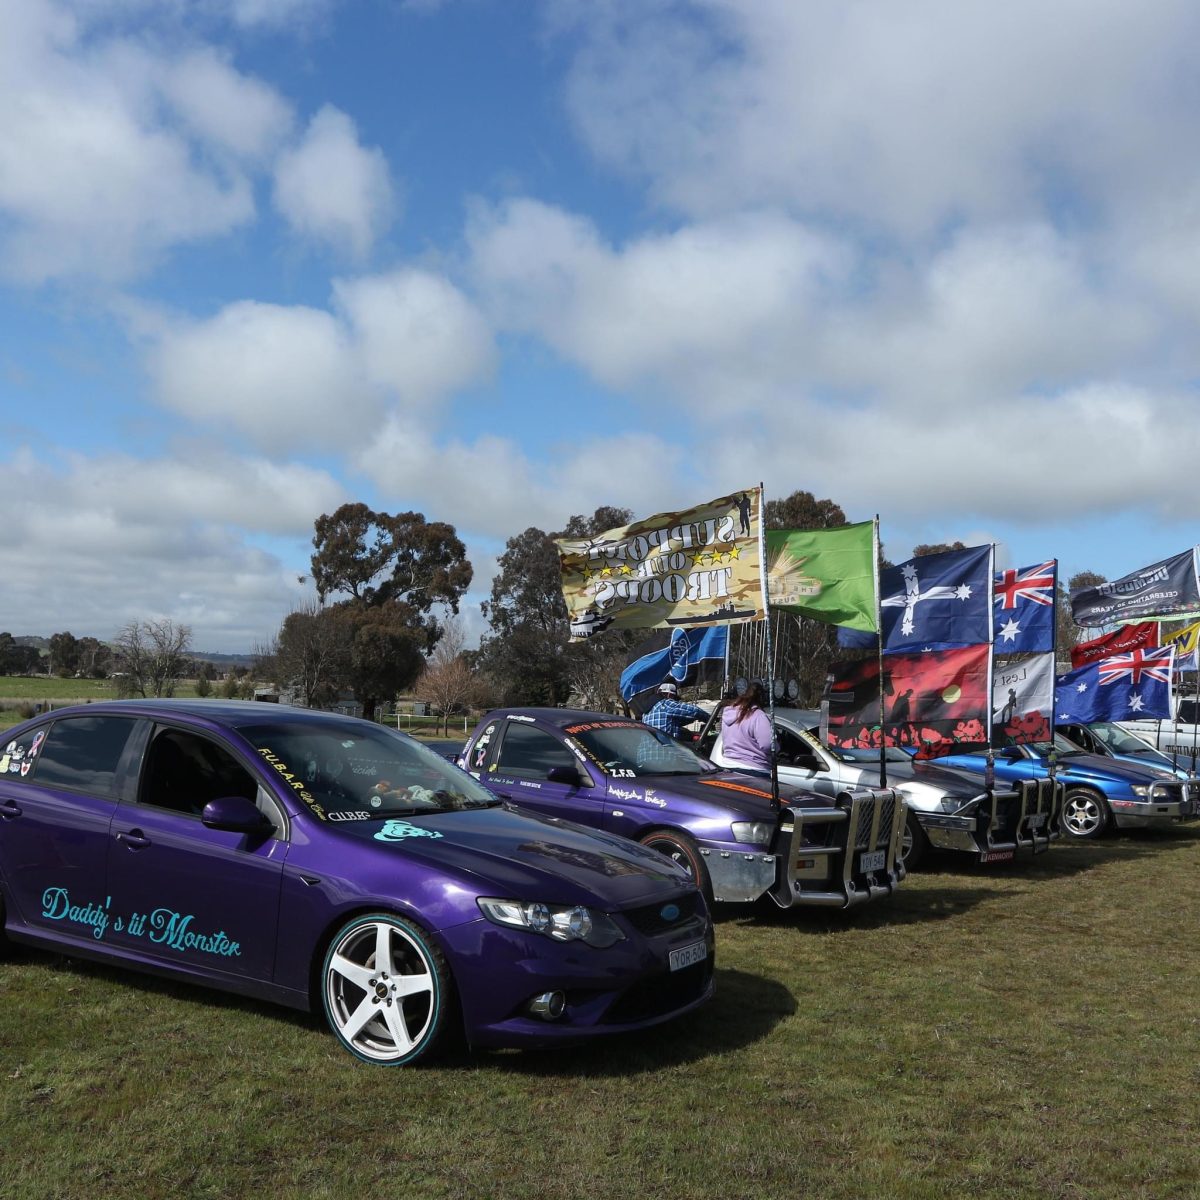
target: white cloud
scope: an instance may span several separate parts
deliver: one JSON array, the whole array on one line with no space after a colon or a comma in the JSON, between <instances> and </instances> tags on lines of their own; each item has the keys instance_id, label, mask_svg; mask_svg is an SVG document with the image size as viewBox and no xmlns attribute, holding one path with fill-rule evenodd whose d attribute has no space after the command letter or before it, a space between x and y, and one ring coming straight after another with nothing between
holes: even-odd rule
<instances>
[{"instance_id":1,"label":"white cloud","mask_svg":"<svg viewBox=\"0 0 1200 1200\"><path fill-rule=\"evenodd\" d=\"M1176 149L1190 138L1190 52L1200 31L1200 10L1185 0L1153 0L1133 7L1121 0L1071 0L1051 6L1030 0L997 5L919 0L896 6L857 0L754 0L698 0L685 7L618 0L605 5L575 5L571 10L584 41L569 80L569 106L578 127L599 159L644 178L658 200L692 216L772 203L874 228L921 234L963 217L1026 219L1057 201L1090 210L1113 201L1133 208L1148 195L1170 194L1182 180L1196 178L1196 165Z\"/></svg>"},{"instance_id":2,"label":"white cloud","mask_svg":"<svg viewBox=\"0 0 1200 1200\"><path fill-rule=\"evenodd\" d=\"M536 333L603 382L616 387L669 375L686 388L695 374L778 359L781 347L798 347L808 320L843 287L853 261L843 246L775 213L751 213L718 221L697 223L668 234L645 236L618 250L605 245L591 222L531 200L517 200L495 211L477 207L468 232L473 268L495 319L517 330Z\"/></svg>"},{"instance_id":3,"label":"white cloud","mask_svg":"<svg viewBox=\"0 0 1200 1200\"><path fill-rule=\"evenodd\" d=\"M450 281L421 269L400 269L384 275L337 281L334 287L334 303L353 331L365 375L375 384L392 391L403 404L425 405L487 375L494 366L495 354L490 328L480 312Z\"/></svg>"},{"instance_id":4,"label":"white cloud","mask_svg":"<svg viewBox=\"0 0 1200 1200\"><path fill-rule=\"evenodd\" d=\"M345 499L342 487L326 474L304 466L226 455L140 461L127 456L72 457L59 467L23 449L0 471L0 502L7 515L0 543L5 559L5 626L15 632L68 630L108 638L128 619L165 615L194 626L197 649L243 651L269 637L300 594L297 572L307 569L307 544L315 517ZM287 560L247 542L248 535L275 534L284 546L294 545L296 558Z\"/></svg>"},{"instance_id":5,"label":"white cloud","mask_svg":"<svg viewBox=\"0 0 1200 1200\"><path fill-rule=\"evenodd\" d=\"M360 145L354 123L346 114L327 104L313 117L301 141L294 148L281 155L276 167L274 194L276 207L299 234L334 246L362 258L391 221L396 204L386 161L380 150Z\"/></svg>"},{"instance_id":6,"label":"white cloud","mask_svg":"<svg viewBox=\"0 0 1200 1200\"><path fill-rule=\"evenodd\" d=\"M126 279L146 269L177 245L230 232L255 217L251 175L288 124L289 108L268 86L240 74L210 49L153 54L138 38L98 35L86 38L67 8L44 0L11 0L0 7L0 215L6 225L2 258L6 274L33 283L64 276Z\"/></svg>"},{"instance_id":7,"label":"white cloud","mask_svg":"<svg viewBox=\"0 0 1200 1200\"><path fill-rule=\"evenodd\" d=\"M199 424L238 429L264 447L292 448L303 445L345 445L361 437L361 429L379 418L383 399L365 378L345 327L327 312L303 307L287 307L243 301L229 305L210 320L180 324L164 335L148 356L148 365L160 402Z\"/></svg>"},{"instance_id":8,"label":"white cloud","mask_svg":"<svg viewBox=\"0 0 1200 1200\"><path fill-rule=\"evenodd\" d=\"M305 446L346 451L370 442L388 410L428 410L455 390L487 377L496 358L487 324L472 303L448 281L423 270L400 268L387 274L334 281L334 311L239 300L207 320L167 322L133 308L130 318L152 343L145 357L156 395L161 404L204 426L237 429L262 447L276 450Z\"/></svg>"},{"instance_id":9,"label":"white cloud","mask_svg":"<svg viewBox=\"0 0 1200 1200\"><path fill-rule=\"evenodd\" d=\"M680 449L652 433L634 432L589 441L584 447L566 443L551 454L549 466L532 461L512 439L486 433L474 439L437 438L418 425L393 418L358 456L357 466L372 479L381 494L396 506L418 505L430 519L446 520L475 536L504 540L532 526L548 530L560 528L573 513L591 514L599 504L615 504L632 509L636 514L652 513L677 495L675 479L682 465Z\"/></svg>"}]
</instances>

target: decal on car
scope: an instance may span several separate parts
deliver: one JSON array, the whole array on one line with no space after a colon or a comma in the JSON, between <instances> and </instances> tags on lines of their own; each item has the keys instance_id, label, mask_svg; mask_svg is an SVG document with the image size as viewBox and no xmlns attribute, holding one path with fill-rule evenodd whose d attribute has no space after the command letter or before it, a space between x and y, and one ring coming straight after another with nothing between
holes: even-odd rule
<instances>
[{"instance_id":1,"label":"decal on car","mask_svg":"<svg viewBox=\"0 0 1200 1200\"><path fill-rule=\"evenodd\" d=\"M305 783L292 772L286 763L268 748L260 748L258 752L277 772L286 783L297 793L299 797L320 820L328 820L328 815L322 805L307 790Z\"/></svg>"},{"instance_id":2,"label":"decal on car","mask_svg":"<svg viewBox=\"0 0 1200 1200\"><path fill-rule=\"evenodd\" d=\"M384 822L384 827L373 835L375 840L388 841L397 841L415 837L426 837L438 839L443 836L441 832L423 829L406 821L395 819L390 819Z\"/></svg>"},{"instance_id":3,"label":"decal on car","mask_svg":"<svg viewBox=\"0 0 1200 1200\"><path fill-rule=\"evenodd\" d=\"M721 788L745 793L771 799L771 793L757 788L722 780L698 780L705 786Z\"/></svg>"},{"instance_id":4,"label":"decal on car","mask_svg":"<svg viewBox=\"0 0 1200 1200\"><path fill-rule=\"evenodd\" d=\"M190 927L196 916L161 906L148 914L133 913L128 918L112 917L110 912L111 896L106 896L103 905L90 900L86 905L72 904L67 887L55 886L45 889L42 898L42 917L48 920L63 921L90 927L94 938L101 940L111 924L113 931L135 937L146 937L149 941L182 951L193 950L222 957L237 957L241 955L240 943L230 939L223 930L209 934L196 933Z\"/></svg>"}]
</instances>

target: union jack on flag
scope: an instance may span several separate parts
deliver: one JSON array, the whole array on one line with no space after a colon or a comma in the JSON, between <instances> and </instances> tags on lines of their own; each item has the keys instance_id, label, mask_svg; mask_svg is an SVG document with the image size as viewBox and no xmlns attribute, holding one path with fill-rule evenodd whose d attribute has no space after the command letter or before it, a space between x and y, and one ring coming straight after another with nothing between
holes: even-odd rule
<instances>
[{"instance_id":1,"label":"union jack on flag","mask_svg":"<svg viewBox=\"0 0 1200 1200\"><path fill-rule=\"evenodd\" d=\"M1016 609L1019 600L1027 600L1037 605L1053 606L1056 577L1057 560L1050 560L1036 566L1019 569L1007 569L997 574L994 592L996 605L1002 609Z\"/></svg>"},{"instance_id":2,"label":"union jack on flag","mask_svg":"<svg viewBox=\"0 0 1200 1200\"><path fill-rule=\"evenodd\" d=\"M1099 683L1105 685L1128 679L1130 686L1137 686L1144 678L1169 684L1174 650L1174 645L1149 650L1137 649L1125 654L1111 656L1098 661Z\"/></svg>"},{"instance_id":3,"label":"union jack on flag","mask_svg":"<svg viewBox=\"0 0 1200 1200\"><path fill-rule=\"evenodd\" d=\"M1052 559L1033 566L1003 570L995 575L994 588L996 615L994 640L997 647L1005 652L1045 652L1054 649L1055 631L1055 609L1057 589L1057 560Z\"/></svg>"}]
</instances>

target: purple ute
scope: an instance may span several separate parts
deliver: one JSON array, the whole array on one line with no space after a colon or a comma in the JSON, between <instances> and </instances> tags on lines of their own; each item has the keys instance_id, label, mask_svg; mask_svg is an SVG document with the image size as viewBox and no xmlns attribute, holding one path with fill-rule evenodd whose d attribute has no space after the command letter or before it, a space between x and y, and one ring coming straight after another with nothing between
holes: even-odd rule
<instances>
[{"instance_id":1,"label":"purple ute","mask_svg":"<svg viewBox=\"0 0 1200 1200\"><path fill-rule=\"evenodd\" d=\"M249 703L135 701L60 710L7 732L0 755L0 916L9 939L321 1012L347 1050L369 1063L404 1064L421 1058L458 1028L474 1046L544 1046L649 1026L696 1008L713 993L713 932L705 900L685 870L650 850L616 837L507 808L471 777L412 739L376 725L328 714Z\"/></svg>"}]
</instances>

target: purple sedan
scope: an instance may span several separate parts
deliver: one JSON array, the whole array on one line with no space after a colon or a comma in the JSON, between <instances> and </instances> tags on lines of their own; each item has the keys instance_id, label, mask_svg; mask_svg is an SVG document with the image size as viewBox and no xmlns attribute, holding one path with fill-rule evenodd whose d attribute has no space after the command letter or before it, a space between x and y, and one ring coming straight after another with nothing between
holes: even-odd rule
<instances>
[{"instance_id":1,"label":"purple sedan","mask_svg":"<svg viewBox=\"0 0 1200 1200\"><path fill-rule=\"evenodd\" d=\"M341 1044L365 1062L396 1065L417 1061L458 1029L475 1046L543 1046L650 1026L696 1008L713 994L713 931L705 901L685 871L659 855L619 838L509 809L471 777L407 736L357 719L257 703L133 701L64 709L9 730L0 754L0 937L324 1013Z\"/></svg>"}]
</instances>

